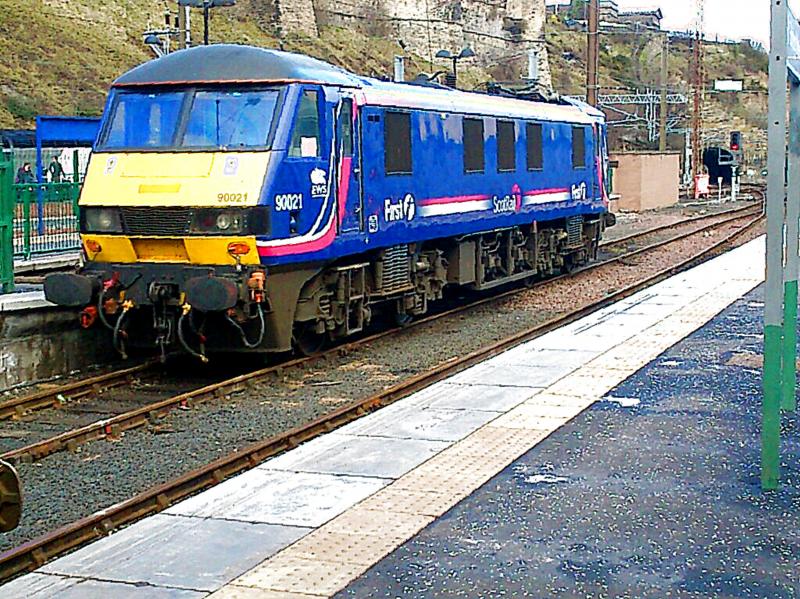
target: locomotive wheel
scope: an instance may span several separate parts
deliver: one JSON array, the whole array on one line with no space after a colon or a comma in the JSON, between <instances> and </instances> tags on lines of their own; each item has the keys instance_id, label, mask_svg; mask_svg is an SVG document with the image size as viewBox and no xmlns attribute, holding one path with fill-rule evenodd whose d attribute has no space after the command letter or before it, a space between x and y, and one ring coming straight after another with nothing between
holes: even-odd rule
<instances>
[{"instance_id":1,"label":"locomotive wheel","mask_svg":"<svg viewBox=\"0 0 800 599\"><path fill-rule=\"evenodd\" d=\"M293 337L293 345L298 354L305 356L310 356L321 352L325 347L328 340L328 335L317 333L315 329L315 323L311 322L305 323L296 323Z\"/></svg>"}]
</instances>

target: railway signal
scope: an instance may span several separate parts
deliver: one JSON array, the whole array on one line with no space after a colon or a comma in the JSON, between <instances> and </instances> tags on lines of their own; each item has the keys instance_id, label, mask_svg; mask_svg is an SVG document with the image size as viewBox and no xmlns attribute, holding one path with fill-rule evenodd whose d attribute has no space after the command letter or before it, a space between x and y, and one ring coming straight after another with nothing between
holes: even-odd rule
<instances>
[{"instance_id":1,"label":"railway signal","mask_svg":"<svg viewBox=\"0 0 800 599\"><path fill-rule=\"evenodd\" d=\"M742 135L740 131L732 131L730 138L730 150L733 152L740 152L742 145Z\"/></svg>"},{"instance_id":2,"label":"railway signal","mask_svg":"<svg viewBox=\"0 0 800 599\"><path fill-rule=\"evenodd\" d=\"M734 157L734 162L736 166L742 166L744 159L743 139L741 131L732 131L730 135L730 143L729 148Z\"/></svg>"}]
</instances>

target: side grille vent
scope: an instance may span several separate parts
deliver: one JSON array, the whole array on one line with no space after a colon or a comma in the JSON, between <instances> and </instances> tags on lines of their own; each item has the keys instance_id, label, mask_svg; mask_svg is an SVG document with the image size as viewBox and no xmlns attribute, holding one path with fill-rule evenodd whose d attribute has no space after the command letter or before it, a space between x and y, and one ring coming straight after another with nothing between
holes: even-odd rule
<instances>
[{"instance_id":1,"label":"side grille vent","mask_svg":"<svg viewBox=\"0 0 800 599\"><path fill-rule=\"evenodd\" d=\"M183 236L189 232L192 218L192 210L184 208L136 207L122 207L122 214L123 227L125 234L137 236Z\"/></svg>"},{"instance_id":2,"label":"side grille vent","mask_svg":"<svg viewBox=\"0 0 800 599\"><path fill-rule=\"evenodd\" d=\"M580 247L583 243L583 215L577 215L579 216L568 217L566 223L566 228L568 236L568 247Z\"/></svg>"},{"instance_id":3,"label":"side grille vent","mask_svg":"<svg viewBox=\"0 0 800 599\"><path fill-rule=\"evenodd\" d=\"M410 258L407 245L399 245L388 249L384 250L382 259L377 262L377 267L376 280L379 293L387 295L407 289L411 286L409 262Z\"/></svg>"}]
</instances>

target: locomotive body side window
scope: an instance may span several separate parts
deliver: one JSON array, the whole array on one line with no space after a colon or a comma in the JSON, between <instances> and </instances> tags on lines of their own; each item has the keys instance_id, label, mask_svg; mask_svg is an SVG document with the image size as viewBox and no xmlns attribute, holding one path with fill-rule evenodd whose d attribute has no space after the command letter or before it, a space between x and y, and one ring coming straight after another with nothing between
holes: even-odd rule
<instances>
[{"instance_id":1,"label":"locomotive body side window","mask_svg":"<svg viewBox=\"0 0 800 599\"><path fill-rule=\"evenodd\" d=\"M483 173L485 168L484 124L483 119L464 118L462 122L463 132L463 149L464 173Z\"/></svg>"},{"instance_id":2,"label":"locomotive body side window","mask_svg":"<svg viewBox=\"0 0 800 599\"><path fill-rule=\"evenodd\" d=\"M586 168L586 150L585 145L586 135L586 131L585 127L579 126L572 126L572 161L574 169L582 169Z\"/></svg>"},{"instance_id":3,"label":"locomotive body side window","mask_svg":"<svg viewBox=\"0 0 800 599\"><path fill-rule=\"evenodd\" d=\"M384 157L385 171L386 175L401 174L412 174L411 123L410 114L403 112L386 112L384 122Z\"/></svg>"},{"instance_id":4,"label":"locomotive body side window","mask_svg":"<svg viewBox=\"0 0 800 599\"><path fill-rule=\"evenodd\" d=\"M497 166L498 172L512 172L516 170L516 157L515 148L516 144L515 125L514 121L497 121L497 147L498 157Z\"/></svg>"},{"instance_id":5,"label":"locomotive body side window","mask_svg":"<svg viewBox=\"0 0 800 599\"><path fill-rule=\"evenodd\" d=\"M320 125L317 90L303 90L297 111L292 138L289 150L289 156L306 158L319 156L320 146Z\"/></svg>"},{"instance_id":6,"label":"locomotive body side window","mask_svg":"<svg viewBox=\"0 0 800 599\"><path fill-rule=\"evenodd\" d=\"M526 144L527 154L526 159L528 171L543 170L543 132L542 125L537 123L526 123Z\"/></svg>"}]
</instances>

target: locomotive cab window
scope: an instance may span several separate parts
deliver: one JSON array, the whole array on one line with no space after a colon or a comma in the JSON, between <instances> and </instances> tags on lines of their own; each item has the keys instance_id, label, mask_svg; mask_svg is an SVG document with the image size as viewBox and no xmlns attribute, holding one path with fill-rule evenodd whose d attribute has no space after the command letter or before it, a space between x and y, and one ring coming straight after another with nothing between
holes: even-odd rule
<instances>
[{"instance_id":1,"label":"locomotive cab window","mask_svg":"<svg viewBox=\"0 0 800 599\"><path fill-rule=\"evenodd\" d=\"M412 174L411 129L410 114L402 112L387 112L384 121L384 151L385 171L386 175L401 174Z\"/></svg>"},{"instance_id":2,"label":"locomotive cab window","mask_svg":"<svg viewBox=\"0 0 800 599\"><path fill-rule=\"evenodd\" d=\"M198 148L221 147L225 148L258 147L266 146L272 119L265 118L265 114L271 114L274 110L278 93L274 91L197 91L194 96L187 120L182 147Z\"/></svg>"},{"instance_id":3,"label":"locomotive cab window","mask_svg":"<svg viewBox=\"0 0 800 599\"><path fill-rule=\"evenodd\" d=\"M343 99L341 105L338 119L337 134L342 155L348 157L353 155L353 119L352 100L348 99Z\"/></svg>"},{"instance_id":4,"label":"locomotive cab window","mask_svg":"<svg viewBox=\"0 0 800 599\"><path fill-rule=\"evenodd\" d=\"M572 163L574 169L582 169L586 167L586 150L585 146L586 136L586 131L585 127L580 127L576 126L572 128Z\"/></svg>"},{"instance_id":5,"label":"locomotive cab window","mask_svg":"<svg viewBox=\"0 0 800 599\"><path fill-rule=\"evenodd\" d=\"M463 131L464 173L483 173L485 168L484 126L483 119L476 119L464 118L462 123Z\"/></svg>"},{"instance_id":6,"label":"locomotive cab window","mask_svg":"<svg viewBox=\"0 0 800 599\"><path fill-rule=\"evenodd\" d=\"M527 171L543 170L543 132L542 125L537 123L526 123L526 153Z\"/></svg>"},{"instance_id":7,"label":"locomotive cab window","mask_svg":"<svg viewBox=\"0 0 800 599\"><path fill-rule=\"evenodd\" d=\"M289 157L311 158L319 156L320 144L320 124L317 95L315 90L304 90L301 96L296 115L293 133L289 151Z\"/></svg>"},{"instance_id":8,"label":"locomotive cab window","mask_svg":"<svg viewBox=\"0 0 800 599\"><path fill-rule=\"evenodd\" d=\"M187 89L175 91L156 91L148 92L114 91L98 146L100 151L125 149L153 151L169 151L180 147L192 150L263 148L268 147L270 130L280 93L278 89L260 89L242 88L230 90Z\"/></svg>"},{"instance_id":9,"label":"locomotive cab window","mask_svg":"<svg viewBox=\"0 0 800 599\"><path fill-rule=\"evenodd\" d=\"M511 121L497 121L497 146L498 158L497 167L499 172L511 172L516 170L515 137L515 123Z\"/></svg>"}]
</instances>

